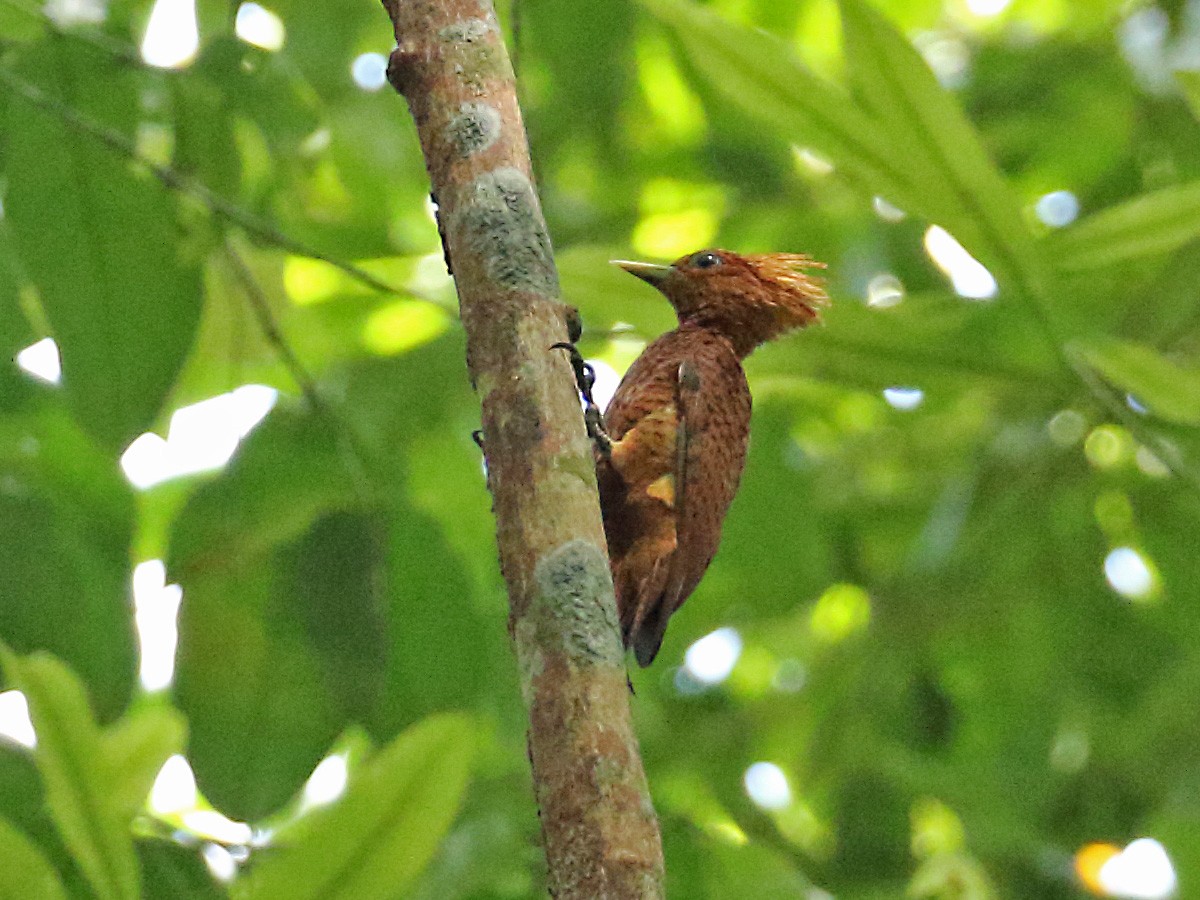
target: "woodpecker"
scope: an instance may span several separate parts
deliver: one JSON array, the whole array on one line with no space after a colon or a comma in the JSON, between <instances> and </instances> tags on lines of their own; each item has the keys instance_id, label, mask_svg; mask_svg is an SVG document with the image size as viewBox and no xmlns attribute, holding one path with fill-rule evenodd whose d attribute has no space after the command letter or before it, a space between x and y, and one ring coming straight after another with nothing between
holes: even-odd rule
<instances>
[{"instance_id":1,"label":"woodpecker","mask_svg":"<svg viewBox=\"0 0 1200 900\"><path fill-rule=\"evenodd\" d=\"M799 253L741 255L727 250L707 249L682 257L669 265L614 260L614 264L658 289L675 309L680 326L652 341L627 371L601 420L590 398L590 373L575 365L589 407L588 424L595 441L599 492L624 643L644 668L658 653L670 617L694 591L718 549L723 520L737 490L745 462L751 414L751 395L741 363L757 346L817 320L828 299L820 280L809 273L823 265Z\"/></svg>"}]
</instances>

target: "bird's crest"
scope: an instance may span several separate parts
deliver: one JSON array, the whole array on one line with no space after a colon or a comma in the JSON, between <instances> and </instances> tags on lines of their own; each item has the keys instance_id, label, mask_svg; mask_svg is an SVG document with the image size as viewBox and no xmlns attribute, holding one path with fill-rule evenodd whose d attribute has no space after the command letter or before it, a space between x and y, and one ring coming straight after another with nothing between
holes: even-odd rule
<instances>
[{"instance_id":1,"label":"bird's crest","mask_svg":"<svg viewBox=\"0 0 1200 900\"><path fill-rule=\"evenodd\" d=\"M824 264L800 253L772 253L757 255L747 255L743 258L755 272L772 290L763 298L765 302L775 307L783 330L805 325L820 319L820 309L829 305L829 299L824 287L823 280L808 271L815 268L825 268Z\"/></svg>"}]
</instances>

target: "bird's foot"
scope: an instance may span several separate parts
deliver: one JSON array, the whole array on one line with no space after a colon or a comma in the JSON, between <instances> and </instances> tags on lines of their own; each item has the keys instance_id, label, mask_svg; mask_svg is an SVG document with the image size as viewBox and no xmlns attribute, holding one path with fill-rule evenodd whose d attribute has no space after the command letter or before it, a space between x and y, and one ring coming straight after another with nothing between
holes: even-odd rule
<instances>
[{"instance_id":1,"label":"bird's foot","mask_svg":"<svg viewBox=\"0 0 1200 900\"><path fill-rule=\"evenodd\" d=\"M593 390L596 378L594 368L587 363L573 341L555 343L550 349L562 349L567 351L575 377L577 389L584 401L584 419L588 434L599 452L607 459L611 454L612 442L604 428L602 412L594 401ZM577 340L579 336L577 330L571 329L571 336Z\"/></svg>"}]
</instances>

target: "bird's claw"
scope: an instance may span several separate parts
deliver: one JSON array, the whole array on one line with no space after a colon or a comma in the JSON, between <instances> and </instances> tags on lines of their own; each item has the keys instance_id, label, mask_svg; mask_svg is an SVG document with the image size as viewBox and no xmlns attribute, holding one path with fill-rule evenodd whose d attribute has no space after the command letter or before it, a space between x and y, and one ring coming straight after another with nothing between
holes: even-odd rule
<instances>
[{"instance_id":1,"label":"bird's claw","mask_svg":"<svg viewBox=\"0 0 1200 900\"><path fill-rule=\"evenodd\" d=\"M567 351L575 377L577 389L584 402L584 419L588 434L599 452L607 459L611 454L612 442L604 428L602 412L594 400L593 393L596 377L594 368L584 360L574 342L567 341L555 343L550 349L562 349Z\"/></svg>"}]
</instances>

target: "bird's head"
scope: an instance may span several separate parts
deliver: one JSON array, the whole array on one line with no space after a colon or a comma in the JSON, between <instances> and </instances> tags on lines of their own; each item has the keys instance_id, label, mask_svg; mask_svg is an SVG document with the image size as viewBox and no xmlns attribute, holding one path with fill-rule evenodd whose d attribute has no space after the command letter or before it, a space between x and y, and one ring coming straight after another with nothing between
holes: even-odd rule
<instances>
[{"instance_id":1,"label":"bird's head","mask_svg":"<svg viewBox=\"0 0 1200 900\"><path fill-rule=\"evenodd\" d=\"M824 266L802 254L782 253L743 255L721 249L707 249L687 255L668 265L615 260L616 265L656 287L674 307L681 325L695 324L716 331L730 340L739 356L744 357L760 344L817 320L820 308L829 303L821 281L806 270Z\"/></svg>"}]
</instances>

